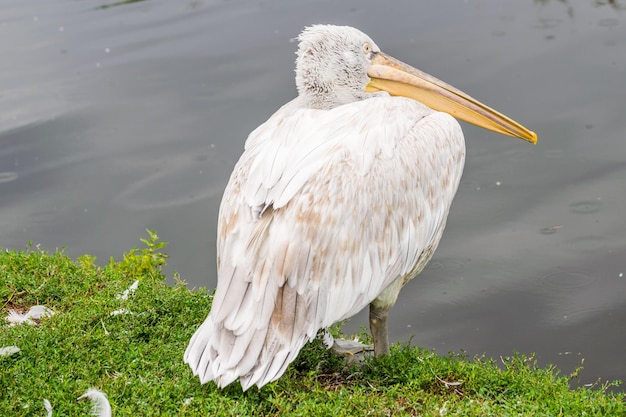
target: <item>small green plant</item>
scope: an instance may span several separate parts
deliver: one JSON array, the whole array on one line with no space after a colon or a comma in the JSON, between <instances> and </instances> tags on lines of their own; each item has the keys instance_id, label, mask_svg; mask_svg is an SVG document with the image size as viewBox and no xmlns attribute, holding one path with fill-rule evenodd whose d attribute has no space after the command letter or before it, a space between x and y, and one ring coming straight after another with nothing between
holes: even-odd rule
<instances>
[{"instance_id":1,"label":"small green plant","mask_svg":"<svg viewBox=\"0 0 626 417\"><path fill-rule=\"evenodd\" d=\"M138 279L147 274L154 274L155 272L159 274L162 268L166 263L168 255L160 251L166 246L166 243L159 241L159 238L155 231L145 229L148 234L148 238L142 238L139 240L147 246L141 249L135 247L123 254L123 258L118 268L125 271L132 277ZM110 262L110 266L116 266L115 260L111 257Z\"/></svg>"}]
</instances>

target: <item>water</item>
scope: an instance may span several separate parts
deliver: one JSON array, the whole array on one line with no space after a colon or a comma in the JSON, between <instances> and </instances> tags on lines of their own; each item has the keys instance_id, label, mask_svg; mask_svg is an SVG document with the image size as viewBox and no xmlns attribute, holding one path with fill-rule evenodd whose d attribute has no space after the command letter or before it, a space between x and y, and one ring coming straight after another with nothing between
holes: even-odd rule
<instances>
[{"instance_id":1,"label":"water","mask_svg":"<svg viewBox=\"0 0 626 417\"><path fill-rule=\"evenodd\" d=\"M48 250L63 246L72 257L92 253L103 263L138 244L148 227L169 243L168 277L176 270L191 287L215 285L215 228L220 196L247 134L296 93L293 80L294 38L308 23L352 24L372 36L385 52L443 79L529 126L540 135L536 146L464 125L468 151L465 173L440 246L428 268L405 288L391 314L391 340L412 340L440 352L464 350L493 357L535 352L541 364L554 363L566 374L585 360L579 383L626 377L624 322L626 318L626 118L626 27L622 3L589 1L573 6L557 1L440 1L426 6L407 1L384 4L372 1L243 2L150 0L102 8L106 1L14 0L4 2L0 30L0 246L19 249L31 241ZM362 313L346 326L351 331L368 322Z\"/></svg>"}]
</instances>

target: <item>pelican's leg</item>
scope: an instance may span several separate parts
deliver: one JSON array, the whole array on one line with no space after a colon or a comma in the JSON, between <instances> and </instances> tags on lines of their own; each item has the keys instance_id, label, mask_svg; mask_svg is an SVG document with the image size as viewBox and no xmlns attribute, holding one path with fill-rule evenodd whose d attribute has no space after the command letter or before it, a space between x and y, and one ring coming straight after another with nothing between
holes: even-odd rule
<instances>
[{"instance_id":1,"label":"pelican's leg","mask_svg":"<svg viewBox=\"0 0 626 417\"><path fill-rule=\"evenodd\" d=\"M396 302L399 293L403 285L408 281L403 277L399 277L380 293L378 297L370 303L370 328L374 343L374 353L375 357L390 354L387 323L388 313L390 309Z\"/></svg>"},{"instance_id":2,"label":"pelican's leg","mask_svg":"<svg viewBox=\"0 0 626 417\"><path fill-rule=\"evenodd\" d=\"M376 358L382 355L388 355L390 351L389 348L389 343L387 325L387 319L390 306L382 305L377 305L376 300L370 304L370 314L369 312L370 328L374 343L374 354Z\"/></svg>"}]
</instances>

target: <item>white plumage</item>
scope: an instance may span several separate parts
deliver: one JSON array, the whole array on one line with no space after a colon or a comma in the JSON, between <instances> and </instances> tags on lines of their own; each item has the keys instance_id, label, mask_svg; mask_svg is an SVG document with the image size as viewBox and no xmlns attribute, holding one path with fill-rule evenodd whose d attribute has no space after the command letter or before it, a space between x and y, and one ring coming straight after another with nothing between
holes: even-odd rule
<instances>
[{"instance_id":1,"label":"white plumage","mask_svg":"<svg viewBox=\"0 0 626 417\"><path fill-rule=\"evenodd\" d=\"M48 399L44 399L43 401L44 405L44 409L46 410L46 417L52 417L52 413L53 411L52 406L49 400Z\"/></svg>"},{"instance_id":2,"label":"white plumage","mask_svg":"<svg viewBox=\"0 0 626 417\"><path fill-rule=\"evenodd\" d=\"M299 96L283 107L251 133L225 191L219 213L218 234L218 283L210 314L191 339L184 358L202 383L213 380L222 388L239 378L244 390L253 385L262 386L280 377L306 342L314 338L318 330L350 317L371 303L371 322L376 354L388 353L386 315L404 284L423 269L439 243L463 169L465 153L464 137L457 121L448 114L438 112L410 98L390 96L387 92L365 92L371 80L368 69L380 51L371 39L354 28L318 25L306 29L300 37L296 74Z\"/></svg>"},{"instance_id":3,"label":"white plumage","mask_svg":"<svg viewBox=\"0 0 626 417\"><path fill-rule=\"evenodd\" d=\"M85 399L85 398L90 399L92 403L91 415L97 417L112 417L112 412L111 407L106 394L99 390L95 388L89 388L85 393L78 398L78 400Z\"/></svg>"}]
</instances>

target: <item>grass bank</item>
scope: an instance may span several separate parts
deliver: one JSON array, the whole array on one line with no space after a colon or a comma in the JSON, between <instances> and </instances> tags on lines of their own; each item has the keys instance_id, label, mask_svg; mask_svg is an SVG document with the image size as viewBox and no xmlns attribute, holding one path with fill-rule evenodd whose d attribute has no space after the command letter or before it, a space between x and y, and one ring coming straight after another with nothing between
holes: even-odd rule
<instances>
[{"instance_id":1,"label":"grass bank","mask_svg":"<svg viewBox=\"0 0 626 417\"><path fill-rule=\"evenodd\" d=\"M47 253L36 249L0 252L0 347L16 346L19 352L0 357L0 416L45 416L44 398L51 403L54 417L89 415L90 402L76 400L89 388L96 387L108 395L114 416L199 415L262 415L369 416L410 415L431 416L450 415L477 416L626 416L623 396L605 392L612 383L599 383L591 388L571 389L569 382L577 375L559 376L554 367L538 368L533 358L517 355L496 362L482 358L466 358L460 355L441 357L428 350L403 344L393 346L391 356L366 362L359 367L345 368L341 360L325 350L319 341L309 344L280 380L259 390L254 388L244 393L236 383L220 391L212 383L202 386L182 361L184 349L195 329L204 319L211 305L211 294L204 289L192 292L180 280L176 286L167 286L161 270L166 258L155 234L151 232L142 249L132 248L120 261L99 267L89 254L73 260L61 252ZM24 313L33 305L45 305L55 314L24 324L10 326L5 319L11 309ZM127 291L138 280L137 289Z\"/></svg>"}]
</instances>

